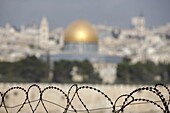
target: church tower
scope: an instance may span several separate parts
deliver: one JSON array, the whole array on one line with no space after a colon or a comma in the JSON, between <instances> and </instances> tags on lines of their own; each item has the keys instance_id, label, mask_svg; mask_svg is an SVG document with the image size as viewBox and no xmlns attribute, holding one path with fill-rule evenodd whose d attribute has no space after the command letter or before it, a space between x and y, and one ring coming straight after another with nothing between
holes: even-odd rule
<instances>
[{"instance_id":1,"label":"church tower","mask_svg":"<svg viewBox=\"0 0 170 113\"><path fill-rule=\"evenodd\" d=\"M43 49L48 49L49 33L49 28L47 19L44 17L43 16L40 26L40 33L39 42L39 46Z\"/></svg>"},{"instance_id":2,"label":"church tower","mask_svg":"<svg viewBox=\"0 0 170 113\"><path fill-rule=\"evenodd\" d=\"M134 28L138 33L139 34L143 34L145 30L145 19L141 14L140 16L134 17L132 18L131 22Z\"/></svg>"}]
</instances>

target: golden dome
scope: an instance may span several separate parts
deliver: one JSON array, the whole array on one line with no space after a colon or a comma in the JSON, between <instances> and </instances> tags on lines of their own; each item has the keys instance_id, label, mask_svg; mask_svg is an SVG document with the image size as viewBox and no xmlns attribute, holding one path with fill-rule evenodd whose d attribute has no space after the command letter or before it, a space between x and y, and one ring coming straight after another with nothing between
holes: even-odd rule
<instances>
[{"instance_id":1,"label":"golden dome","mask_svg":"<svg viewBox=\"0 0 170 113\"><path fill-rule=\"evenodd\" d=\"M86 21L82 20L77 20L79 21L76 21L69 25L65 32L64 41L67 42L84 42L93 43L97 43L98 39L97 34L94 28Z\"/></svg>"}]
</instances>

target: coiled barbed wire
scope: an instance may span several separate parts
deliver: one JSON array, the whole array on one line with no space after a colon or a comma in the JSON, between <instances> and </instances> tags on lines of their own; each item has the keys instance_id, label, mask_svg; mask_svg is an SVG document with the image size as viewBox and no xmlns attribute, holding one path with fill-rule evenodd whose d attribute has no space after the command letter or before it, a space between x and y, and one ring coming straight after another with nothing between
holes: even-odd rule
<instances>
[{"instance_id":1,"label":"coiled barbed wire","mask_svg":"<svg viewBox=\"0 0 170 113\"><path fill-rule=\"evenodd\" d=\"M162 84L157 84L153 87L145 87L139 88L135 90L128 94L125 94L121 95L113 102L109 96L100 90L96 88L89 86L80 86L80 87L76 84L72 85L69 89L67 93L63 91L63 90L59 88L54 86L50 86L46 87L43 89L41 89L39 85L35 84L34 84L30 86L29 86L27 90L21 87L12 87L10 88L6 91L4 93L0 92L1 100L0 105L0 109L3 108L5 108L5 112L8 113L9 113L8 109L16 108L19 107L16 113L18 113L23 109L26 104L28 104L32 113L35 113L37 109L40 104L41 103L46 113L50 113L49 112L44 103L45 102L52 104L59 107L63 109L63 113L72 112L78 113L79 112L85 112L89 113L93 111L108 110L109 110L114 113L123 113L127 106L141 104L147 104L149 103L155 105L155 107L159 108L164 113L170 113L169 109L170 99L170 90L166 85ZM88 109L87 105L84 103L81 97L81 95L79 95L79 91L84 89L93 90L101 95L110 103L110 107L96 108L92 109ZM13 106L7 106L5 100L5 98L9 92L16 89L21 91L24 92L25 96L23 103ZM60 93L65 97L66 101L66 106L63 106L61 105L48 100L44 99L44 93L49 90L55 90ZM141 91L147 91L152 93L157 96L160 100L156 101L151 100L143 98L137 98L133 95L136 93ZM39 98L31 101L29 97L29 93L32 88L34 88L38 89L39 94ZM72 103L75 98L76 96L82 105L83 105L84 109L85 110L76 109ZM168 95L168 99L166 99L158 87L162 87L166 90ZM124 100L122 104L123 105L117 105L117 102L124 97ZM37 102L36 106L33 108L34 107L30 104L36 102ZM74 87L75 89L72 96L70 94L73 90ZM71 109L68 108L72 107L71 108Z\"/></svg>"}]
</instances>

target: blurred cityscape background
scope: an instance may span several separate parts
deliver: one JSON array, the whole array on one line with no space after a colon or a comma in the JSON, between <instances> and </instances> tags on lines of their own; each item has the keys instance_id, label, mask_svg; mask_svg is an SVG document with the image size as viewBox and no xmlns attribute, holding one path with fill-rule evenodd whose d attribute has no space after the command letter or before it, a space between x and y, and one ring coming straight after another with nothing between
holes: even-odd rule
<instances>
[{"instance_id":1,"label":"blurred cityscape background","mask_svg":"<svg viewBox=\"0 0 170 113\"><path fill-rule=\"evenodd\" d=\"M126 1L120 0L112 0L95 2L89 3L86 1L52 1L48 2L45 0L29 1L17 0L9 1L1 0L0 15L0 82L44 82L48 83L52 82L59 83L77 83L122 84L152 84L160 82L168 84L170 80L170 17L168 13L169 7L168 8L169 1L139 1L130 0Z\"/></svg>"}]
</instances>

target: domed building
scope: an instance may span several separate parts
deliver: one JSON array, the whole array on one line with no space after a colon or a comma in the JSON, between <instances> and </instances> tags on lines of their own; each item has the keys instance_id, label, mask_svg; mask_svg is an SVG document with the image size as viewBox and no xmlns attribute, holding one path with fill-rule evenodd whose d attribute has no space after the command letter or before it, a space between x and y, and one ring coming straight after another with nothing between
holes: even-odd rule
<instances>
[{"instance_id":1,"label":"domed building","mask_svg":"<svg viewBox=\"0 0 170 113\"><path fill-rule=\"evenodd\" d=\"M52 62L62 60L80 60L78 61L88 60L93 63L117 63L121 61L121 58L117 56L111 56L103 54L100 54L98 50L98 40L99 42L98 36L96 30L92 27L90 23L84 20L78 20L72 23L66 28L63 39L64 41L64 47L61 53L50 55L50 59Z\"/></svg>"},{"instance_id":2,"label":"domed building","mask_svg":"<svg viewBox=\"0 0 170 113\"><path fill-rule=\"evenodd\" d=\"M65 32L64 39L65 46L64 47L64 51L72 52L85 53L96 53L98 50L98 37L96 32L94 28L86 21L82 20L77 20L79 21L76 21L70 25L68 27Z\"/></svg>"},{"instance_id":3,"label":"domed building","mask_svg":"<svg viewBox=\"0 0 170 113\"><path fill-rule=\"evenodd\" d=\"M91 62L96 70L97 71L98 71L101 77L105 83L110 83L114 81L116 74L116 67L118 63L122 61L122 58L117 56L113 56L99 53L98 49L98 45L99 39L96 31L90 23L84 20L77 20L69 25L66 29L64 33L63 42L64 40L64 46L60 53L56 54L50 54L50 56L49 57L52 64L56 61L62 60L79 61L87 60ZM108 74L108 78L107 76Z\"/></svg>"}]
</instances>

